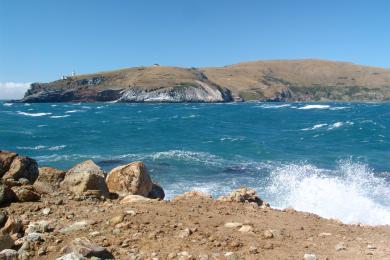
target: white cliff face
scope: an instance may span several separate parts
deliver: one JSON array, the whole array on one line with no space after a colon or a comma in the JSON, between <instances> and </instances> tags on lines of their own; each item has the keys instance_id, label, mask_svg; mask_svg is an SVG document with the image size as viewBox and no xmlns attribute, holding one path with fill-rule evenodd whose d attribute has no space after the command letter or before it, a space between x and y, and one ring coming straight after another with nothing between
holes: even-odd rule
<instances>
[{"instance_id":1,"label":"white cliff face","mask_svg":"<svg viewBox=\"0 0 390 260\"><path fill-rule=\"evenodd\" d=\"M232 101L230 91L226 90L213 86L211 86L205 83L200 81L195 81L199 86L180 86L160 89L147 91L147 90L133 89L123 90L121 98L117 101L122 102L227 102Z\"/></svg>"}]
</instances>

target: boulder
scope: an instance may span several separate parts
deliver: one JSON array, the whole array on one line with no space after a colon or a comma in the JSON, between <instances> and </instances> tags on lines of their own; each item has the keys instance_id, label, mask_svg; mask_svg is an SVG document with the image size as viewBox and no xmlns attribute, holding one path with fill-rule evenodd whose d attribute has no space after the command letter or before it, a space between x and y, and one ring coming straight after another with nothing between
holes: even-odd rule
<instances>
[{"instance_id":1,"label":"boulder","mask_svg":"<svg viewBox=\"0 0 390 260\"><path fill-rule=\"evenodd\" d=\"M17 155L17 153L6 151L0 151L0 178L8 171L13 160Z\"/></svg>"},{"instance_id":2,"label":"boulder","mask_svg":"<svg viewBox=\"0 0 390 260\"><path fill-rule=\"evenodd\" d=\"M96 191L100 192L100 196L109 197L108 189L104 178L104 174L103 170L92 161L88 160L77 165L71 169L66 173L63 181L61 182L60 187L77 195L83 195L93 190L95 195Z\"/></svg>"},{"instance_id":3,"label":"boulder","mask_svg":"<svg viewBox=\"0 0 390 260\"><path fill-rule=\"evenodd\" d=\"M34 183L33 185L35 189L38 193L43 193L50 194L58 190L60 186L60 184L64 179L65 175L65 171L50 167L41 167L43 168L39 168L39 173L38 177Z\"/></svg>"},{"instance_id":4,"label":"boulder","mask_svg":"<svg viewBox=\"0 0 390 260\"><path fill-rule=\"evenodd\" d=\"M0 184L0 206L9 204L10 203L15 201L16 200L16 196L14 192L7 186L2 184Z\"/></svg>"},{"instance_id":5,"label":"boulder","mask_svg":"<svg viewBox=\"0 0 390 260\"><path fill-rule=\"evenodd\" d=\"M160 185L153 183L152 188L148 195L148 198L155 199L159 199L163 200L165 196L165 193L163 189Z\"/></svg>"},{"instance_id":6,"label":"boulder","mask_svg":"<svg viewBox=\"0 0 390 260\"><path fill-rule=\"evenodd\" d=\"M20 202L30 202L37 201L40 199L40 195L35 191L32 185L28 185L24 186L19 186L21 187L16 186L11 188L13 192L14 192L16 196L16 200Z\"/></svg>"},{"instance_id":7,"label":"boulder","mask_svg":"<svg viewBox=\"0 0 390 260\"><path fill-rule=\"evenodd\" d=\"M0 260L18 260L19 255L17 251L12 249L5 249L0 252Z\"/></svg>"},{"instance_id":8,"label":"boulder","mask_svg":"<svg viewBox=\"0 0 390 260\"><path fill-rule=\"evenodd\" d=\"M16 156L13 160L7 172L3 175L2 179L12 179L16 181L22 178L29 179L30 183L34 183L34 182L37 178L39 173L38 170L38 166L36 161L35 160L28 157Z\"/></svg>"},{"instance_id":9,"label":"boulder","mask_svg":"<svg viewBox=\"0 0 390 260\"><path fill-rule=\"evenodd\" d=\"M134 162L126 165L120 166L115 168L110 171L106 178L106 182L110 192L114 192L119 194L121 196L125 196L129 194L138 195L142 196L147 197L152 189L153 184L150 177L147 172L146 166L141 162Z\"/></svg>"},{"instance_id":10,"label":"boulder","mask_svg":"<svg viewBox=\"0 0 390 260\"><path fill-rule=\"evenodd\" d=\"M80 237L82 238L77 238L72 241L69 245L64 248L64 253L74 253L77 255L81 255L81 256L89 258L96 257L104 259L112 259L114 258L112 254L105 248L95 244L86 238L84 237Z\"/></svg>"},{"instance_id":11,"label":"boulder","mask_svg":"<svg viewBox=\"0 0 390 260\"><path fill-rule=\"evenodd\" d=\"M0 250L9 249L11 249L14 245L14 241L11 237L11 236L7 234L8 235L0 235Z\"/></svg>"},{"instance_id":12,"label":"boulder","mask_svg":"<svg viewBox=\"0 0 390 260\"><path fill-rule=\"evenodd\" d=\"M232 191L229 195L218 198L218 201L229 202L251 203L254 203L260 206L266 205L267 203L262 201L256 194L255 190L244 187L236 190Z\"/></svg>"}]
</instances>

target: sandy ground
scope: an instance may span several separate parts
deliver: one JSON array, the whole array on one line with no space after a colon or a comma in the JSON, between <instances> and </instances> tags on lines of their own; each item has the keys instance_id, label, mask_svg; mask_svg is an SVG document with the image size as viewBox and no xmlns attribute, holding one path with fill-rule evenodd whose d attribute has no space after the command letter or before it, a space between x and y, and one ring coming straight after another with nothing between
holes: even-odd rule
<instances>
[{"instance_id":1,"label":"sandy ground","mask_svg":"<svg viewBox=\"0 0 390 260\"><path fill-rule=\"evenodd\" d=\"M52 231L44 233L45 242L35 242L29 251L33 259L55 259L63 254L63 248L76 238L85 237L95 243L108 249L116 259L303 259L305 254L313 254L319 259L390 259L390 226L375 227L343 224L337 221L324 219L312 214L288 210L283 211L269 208L261 208L252 204L232 202L222 202L198 196L172 201L160 201L154 200L124 204L120 204L118 200L77 200L61 193L56 196L43 196L40 202L14 203L4 209L9 215L21 217L26 222L49 220ZM59 231L68 228L73 224L84 220L80 230L69 230L63 234ZM43 213L45 208L50 208L50 214Z\"/></svg>"}]
</instances>

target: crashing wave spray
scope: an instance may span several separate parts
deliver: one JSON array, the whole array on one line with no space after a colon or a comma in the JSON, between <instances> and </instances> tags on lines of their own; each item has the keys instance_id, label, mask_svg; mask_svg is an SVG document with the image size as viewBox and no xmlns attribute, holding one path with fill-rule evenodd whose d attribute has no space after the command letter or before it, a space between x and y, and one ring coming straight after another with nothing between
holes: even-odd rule
<instances>
[{"instance_id":1,"label":"crashing wave spray","mask_svg":"<svg viewBox=\"0 0 390 260\"><path fill-rule=\"evenodd\" d=\"M309 164L289 164L284 166L276 167L271 173L271 182L267 190L275 205L282 208L291 207L297 210L302 211L315 213L323 217L338 219L345 223L361 223L373 225L379 225L390 224L390 201L388 200L390 193L390 186L385 180L374 176L374 173L366 165L349 161L341 161L336 170L328 170L320 169Z\"/></svg>"}]
</instances>

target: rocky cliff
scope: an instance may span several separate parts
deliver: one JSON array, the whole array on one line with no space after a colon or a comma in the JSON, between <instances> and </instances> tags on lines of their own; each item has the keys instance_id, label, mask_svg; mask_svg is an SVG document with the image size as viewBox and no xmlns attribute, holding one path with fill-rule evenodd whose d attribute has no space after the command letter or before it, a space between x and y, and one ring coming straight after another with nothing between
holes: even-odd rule
<instances>
[{"instance_id":1,"label":"rocky cliff","mask_svg":"<svg viewBox=\"0 0 390 260\"><path fill-rule=\"evenodd\" d=\"M242 63L224 67L204 68L187 68L155 66L151 67L139 67L100 73L74 76L48 83L33 83L21 101L26 102L83 102L106 101L129 102L228 102L236 100L245 101L250 100L273 101L390 101L390 69L362 66L349 63L317 60L295 60L281 61L262 61Z\"/></svg>"}]
</instances>

